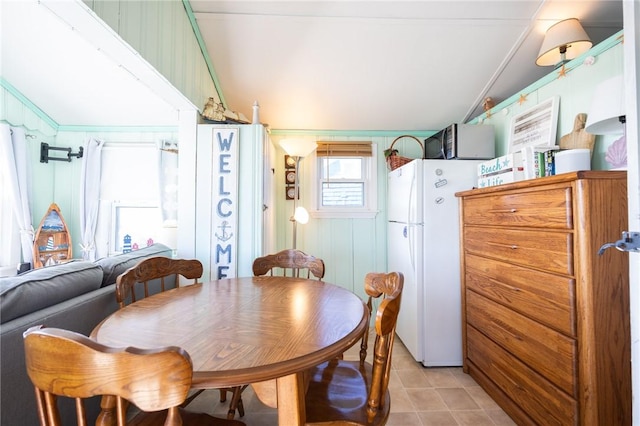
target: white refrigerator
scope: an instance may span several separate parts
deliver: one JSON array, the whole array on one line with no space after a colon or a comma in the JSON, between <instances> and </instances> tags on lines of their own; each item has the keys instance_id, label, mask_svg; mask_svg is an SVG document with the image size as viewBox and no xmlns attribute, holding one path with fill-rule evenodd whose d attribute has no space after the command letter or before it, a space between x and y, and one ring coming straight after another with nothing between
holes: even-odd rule
<instances>
[{"instance_id":1,"label":"white refrigerator","mask_svg":"<svg viewBox=\"0 0 640 426\"><path fill-rule=\"evenodd\" d=\"M388 173L388 197L387 201L388 223L388 270L404 273L404 286L396 333L415 359L427 367L462 366L459 230L459 218L458 201L454 192L471 189L477 183L477 165L485 160L415 160Z\"/></svg>"}]
</instances>

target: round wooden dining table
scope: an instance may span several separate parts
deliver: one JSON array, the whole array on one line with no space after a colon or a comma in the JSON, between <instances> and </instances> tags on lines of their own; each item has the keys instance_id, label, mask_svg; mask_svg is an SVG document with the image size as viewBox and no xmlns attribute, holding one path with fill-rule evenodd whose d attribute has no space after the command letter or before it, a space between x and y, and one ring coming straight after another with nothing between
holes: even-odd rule
<instances>
[{"instance_id":1,"label":"round wooden dining table","mask_svg":"<svg viewBox=\"0 0 640 426\"><path fill-rule=\"evenodd\" d=\"M303 371L337 356L353 345L368 327L367 308L357 295L341 287L321 281L289 277L263 276L225 279L180 287L142 299L117 311L105 319L93 330L91 337L103 344L121 347L156 348L164 346L178 346L188 351L193 363L193 389L211 389L244 385L276 378L279 426L301 425L305 423Z\"/></svg>"}]
</instances>

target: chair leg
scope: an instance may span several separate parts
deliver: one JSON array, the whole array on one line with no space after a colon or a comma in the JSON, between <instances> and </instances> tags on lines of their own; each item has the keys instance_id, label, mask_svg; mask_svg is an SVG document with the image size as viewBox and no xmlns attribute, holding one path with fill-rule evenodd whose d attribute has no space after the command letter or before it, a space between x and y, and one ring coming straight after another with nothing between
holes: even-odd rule
<instances>
[{"instance_id":1,"label":"chair leg","mask_svg":"<svg viewBox=\"0 0 640 426\"><path fill-rule=\"evenodd\" d=\"M205 390L201 389L196 391L185 400L185 401L179 406L183 408L185 407L189 404L199 395Z\"/></svg>"},{"instance_id":2,"label":"chair leg","mask_svg":"<svg viewBox=\"0 0 640 426\"><path fill-rule=\"evenodd\" d=\"M244 411L243 402L241 398L241 395L248 385L233 387L233 395L230 403L228 412L227 419L232 420L234 419L236 408L241 418L244 416Z\"/></svg>"},{"instance_id":3,"label":"chair leg","mask_svg":"<svg viewBox=\"0 0 640 426\"><path fill-rule=\"evenodd\" d=\"M227 389L225 387L224 389L220 389L220 402L225 402L226 400Z\"/></svg>"}]
</instances>

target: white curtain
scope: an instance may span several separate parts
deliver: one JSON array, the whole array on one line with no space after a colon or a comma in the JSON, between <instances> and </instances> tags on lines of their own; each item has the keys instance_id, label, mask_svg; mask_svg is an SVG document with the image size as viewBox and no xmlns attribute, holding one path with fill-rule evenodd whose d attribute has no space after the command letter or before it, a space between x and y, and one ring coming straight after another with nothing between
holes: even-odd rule
<instances>
[{"instance_id":1,"label":"white curtain","mask_svg":"<svg viewBox=\"0 0 640 426\"><path fill-rule=\"evenodd\" d=\"M101 158L104 141L91 138L85 141L82 162L80 181L80 212L81 246L84 260L92 261L96 260L96 251L95 238L99 206L101 174Z\"/></svg>"},{"instance_id":2,"label":"white curtain","mask_svg":"<svg viewBox=\"0 0 640 426\"><path fill-rule=\"evenodd\" d=\"M9 182L11 204L20 233L20 241L22 253L22 262L33 264L33 246L34 232L29 202L28 167L26 139L24 129L15 127L11 127L7 124L0 123L0 166L6 173L5 175Z\"/></svg>"},{"instance_id":3,"label":"white curtain","mask_svg":"<svg viewBox=\"0 0 640 426\"><path fill-rule=\"evenodd\" d=\"M177 224L178 198L178 146L177 142L167 141L160 141L158 160L160 201L163 227L168 228L175 228Z\"/></svg>"}]
</instances>

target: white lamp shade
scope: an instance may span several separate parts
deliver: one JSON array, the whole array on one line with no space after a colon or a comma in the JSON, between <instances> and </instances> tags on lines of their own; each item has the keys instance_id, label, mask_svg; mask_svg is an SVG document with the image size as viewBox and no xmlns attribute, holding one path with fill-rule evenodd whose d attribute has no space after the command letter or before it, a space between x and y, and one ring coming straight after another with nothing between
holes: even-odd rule
<instances>
[{"instance_id":1,"label":"white lamp shade","mask_svg":"<svg viewBox=\"0 0 640 426\"><path fill-rule=\"evenodd\" d=\"M309 219L309 214L307 210L303 207L300 206L295 209L294 216L295 221L301 224L305 224L308 223Z\"/></svg>"},{"instance_id":2,"label":"white lamp shade","mask_svg":"<svg viewBox=\"0 0 640 426\"><path fill-rule=\"evenodd\" d=\"M623 75L620 75L606 80L600 83L595 90L590 109L588 113L585 129L586 132L597 135L608 134L620 134L624 132L624 124L620 122L619 117L625 115L624 106L624 86Z\"/></svg>"},{"instance_id":3,"label":"white lamp shade","mask_svg":"<svg viewBox=\"0 0 640 426\"><path fill-rule=\"evenodd\" d=\"M293 157L305 157L313 152L317 148L317 144L315 141L308 139L282 139L279 143L283 150L289 155Z\"/></svg>"},{"instance_id":4,"label":"white lamp shade","mask_svg":"<svg viewBox=\"0 0 640 426\"><path fill-rule=\"evenodd\" d=\"M591 48L592 42L580 23L578 19L573 18L564 20L558 22L549 28L546 33L535 64L542 66L549 66L558 64L564 59L569 60L574 59ZM563 59L560 49L563 45L567 48Z\"/></svg>"}]
</instances>

